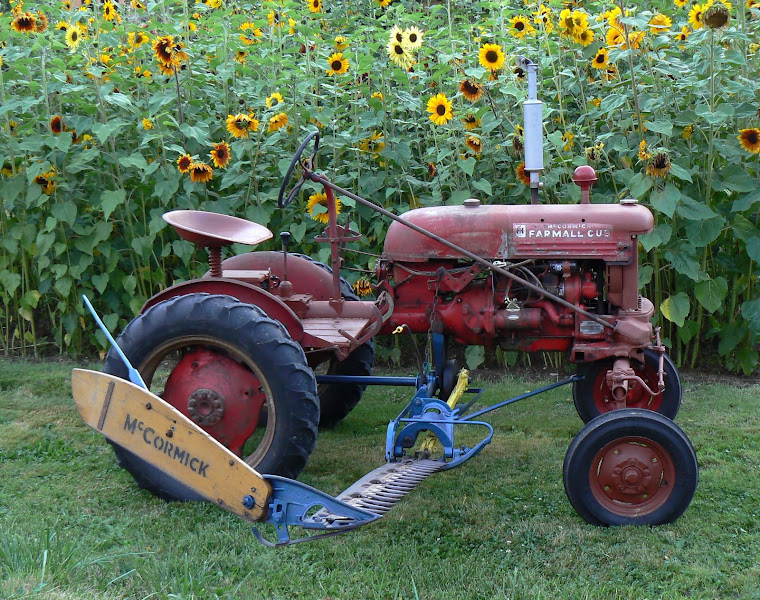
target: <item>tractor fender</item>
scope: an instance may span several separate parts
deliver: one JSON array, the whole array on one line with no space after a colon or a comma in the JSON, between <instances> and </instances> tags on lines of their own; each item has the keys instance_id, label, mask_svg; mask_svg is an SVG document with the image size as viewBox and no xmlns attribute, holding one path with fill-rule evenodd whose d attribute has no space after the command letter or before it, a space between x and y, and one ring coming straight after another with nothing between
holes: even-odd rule
<instances>
[{"instance_id":1,"label":"tractor fender","mask_svg":"<svg viewBox=\"0 0 760 600\"><path fill-rule=\"evenodd\" d=\"M299 344L303 339L304 333L301 321L291 309L277 297L257 286L234 279L220 278L203 278L189 281L172 286L160 292L149 299L141 309L141 314L157 303L179 296L197 293L218 294L231 296L242 302L256 306L263 310L269 318L279 321L287 330L293 340Z\"/></svg>"},{"instance_id":2,"label":"tractor fender","mask_svg":"<svg viewBox=\"0 0 760 600\"><path fill-rule=\"evenodd\" d=\"M288 279L292 285L294 294L310 294L314 300L323 301L330 300L333 295L332 270L325 265L314 261L306 256L292 253L288 253L287 261ZM228 258L221 263L223 270L271 270L272 275L284 279L283 251L255 251ZM342 290L343 294L350 293L350 289Z\"/></svg>"}]
</instances>

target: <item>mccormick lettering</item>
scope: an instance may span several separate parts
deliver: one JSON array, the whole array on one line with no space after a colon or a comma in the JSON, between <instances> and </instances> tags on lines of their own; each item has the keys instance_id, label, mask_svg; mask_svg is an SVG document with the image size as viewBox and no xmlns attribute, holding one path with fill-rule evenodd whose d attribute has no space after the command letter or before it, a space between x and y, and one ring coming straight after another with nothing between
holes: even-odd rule
<instances>
[{"instance_id":1,"label":"mccormick lettering","mask_svg":"<svg viewBox=\"0 0 760 600\"><path fill-rule=\"evenodd\" d=\"M177 446L160 435L157 435L155 430L151 427L145 427L144 422L133 419L127 413L124 429L134 435L141 435L144 443L155 448L158 451L177 461L184 466L189 468L203 477L207 477L206 470L210 465L202 460L192 456L189 452Z\"/></svg>"}]
</instances>

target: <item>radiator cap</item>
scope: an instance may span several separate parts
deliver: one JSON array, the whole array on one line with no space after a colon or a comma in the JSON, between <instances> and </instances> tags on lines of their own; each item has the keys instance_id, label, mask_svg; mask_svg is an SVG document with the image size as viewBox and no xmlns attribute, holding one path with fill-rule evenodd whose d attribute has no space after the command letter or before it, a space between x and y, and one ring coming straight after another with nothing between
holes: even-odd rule
<instances>
[{"instance_id":1,"label":"radiator cap","mask_svg":"<svg viewBox=\"0 0 760 600\"><path fill-rule=\"evenodd\" d=\"M620 204L623 205L633 205L638 204L638 199L628 197L630 198L624 198L620 200Z\"/></svg>"},{"instance_id":2,"label":"radiator cap","mask_svg":"<svg viewBox=\"0 0 760 600\"><path fill-rule=\"evenodd\" d=\"M475 198L471 198L464 200L464 206L468 208L476 208L480 206L480 200Z\"/></svg>"}]
</instances>

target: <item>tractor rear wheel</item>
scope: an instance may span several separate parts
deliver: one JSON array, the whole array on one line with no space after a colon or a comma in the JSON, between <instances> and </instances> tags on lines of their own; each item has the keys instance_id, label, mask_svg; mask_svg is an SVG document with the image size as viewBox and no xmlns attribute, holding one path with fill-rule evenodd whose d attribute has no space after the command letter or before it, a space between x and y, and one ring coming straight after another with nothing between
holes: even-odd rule
<instances>
[{"instance_id":1,"label":"tractor rear wheel","mask_svg":"<svg viewBox=\"0 0 760 600\"><path fill-rule=\"evenodd\" d=\"M622 409L599 416L588 423L574 439L567 450L563 471L565 490L572 505L587 522L597 525L658 525L673 522L685 511L694 495L698 480L697 457L689 440L682 430L669 419L651 411L635 409Z\"/></svg>"},{"instance_id":2,"label":"tractor rear wheel","mask_svg":"<svg viewBox=\"0 0 760 600\"><path fill-rule=\"evenodd\" d=\"M308 368L302 348L292 340L283 326L256 307L228 296L197 293L177 297L155 305L129 323L117 341L125 355L140 372L148 388L173 406L261 473L296 478L303 469L316 441L319 408L313 372ZM119 464L130 472L140 486L165 500L198 500L197 494L122 447L113 445ZM127 379L127 370L114 350L110 350L103 371Z\"/></svg>"},{"instance_id":3,"label":"tractor rear wheel","mask_svg":"<svg viewBox=\"0 0 760 600\"><path fill-rule=\"evenodd\" d=\"M585 377L573 383L573 397L576 410L583 421L588 422L600 415L613 410L614 405L611 390L606 380L606 374L613 367L614 357L589 363L578 364L577 374ZM625 400L626 408L639 408L656 412L674 420L680 407L682 392L681 382L676 368L669 356L665 353L664 358L665 388L663 392L653 395L646 392L638 382L632 382ZM653 390L657 390L658 384L659 354L650 349L644 349L644 364L634 360L631 361L631 366L636 374Z\"/></svg>"}]
</instances>

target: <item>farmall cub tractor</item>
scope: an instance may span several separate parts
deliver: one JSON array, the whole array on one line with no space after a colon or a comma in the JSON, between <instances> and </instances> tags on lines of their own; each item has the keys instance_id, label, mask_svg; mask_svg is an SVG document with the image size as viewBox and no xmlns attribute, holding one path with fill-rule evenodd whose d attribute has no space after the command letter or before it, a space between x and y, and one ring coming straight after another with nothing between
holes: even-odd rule
<instances>
[{"instance_id":1,"label":"farmall cub tractor","mask_svg":"<svg viewBox=\"0 0 760 600\"><path fill-rule=\"evenodd\" d=\"M320 134L312 132L296 151L280 190L279 205L285 210L306 180L322 184L328 199L328 226L317 240L331 245L331 267L288 251L289 234L282 234L283 252L255 251L222 260L222 248L234 243L255 245L273 236L265 226L229 216L198 211L174 211L164 217L182 237L208 249L210 270L204 277L171 287L151 298L114 344L105 361L108 386L89 371L74 373L75 398L87 422L110 438L120 464L147 490L165 499L208 499L247 519L275 523L279 544L291 542L288 524L328 534L345 531L375 520L432 472L454 468L475 455L491 440L493 428L477 418L496 408L560 385L572 384L575 408L586 425L569 446L564 465L564 483L569 500L584 519L599 525L672 523L688 507L697 485L697 459L687 436L672 422L682 398L679 376L651 324L653 304L638 294L637 236L652 230L653 214L633 199L614 204L590 203L590 189L597 177L591 167L578 167L573 178L583 191L579 205L538 205L539 174L542 169L541 104L535 97L535 66L526 62L530 98L524 103L526 170L530 173L533 203L526 205L485 205L469 199L463 205L415 209L399 217L336 185L315 170ZM416 389L411 402L388 426L384 464L335 499L295 481L314 448L319 425L333 426L356 405L367 385L407 385ZM551 386L477 410L473 407L479 395L446 354L451 342L526 351L566 351L578 374ZM340 275L341 249L361 236L339 223L333 191L392 219L376 271L376 301L360 301ZM416 377L372 377L373 337L402 330L429 335L429 357ZM467 425L485 432L481 441L470 447L455 444L455 432ZM300 165L301 178L288 194L291 176ZM117 384L128 378L138 385L125 390ZM468 392L473 400L456 404Z\"/></svg>"}]
</instances>

